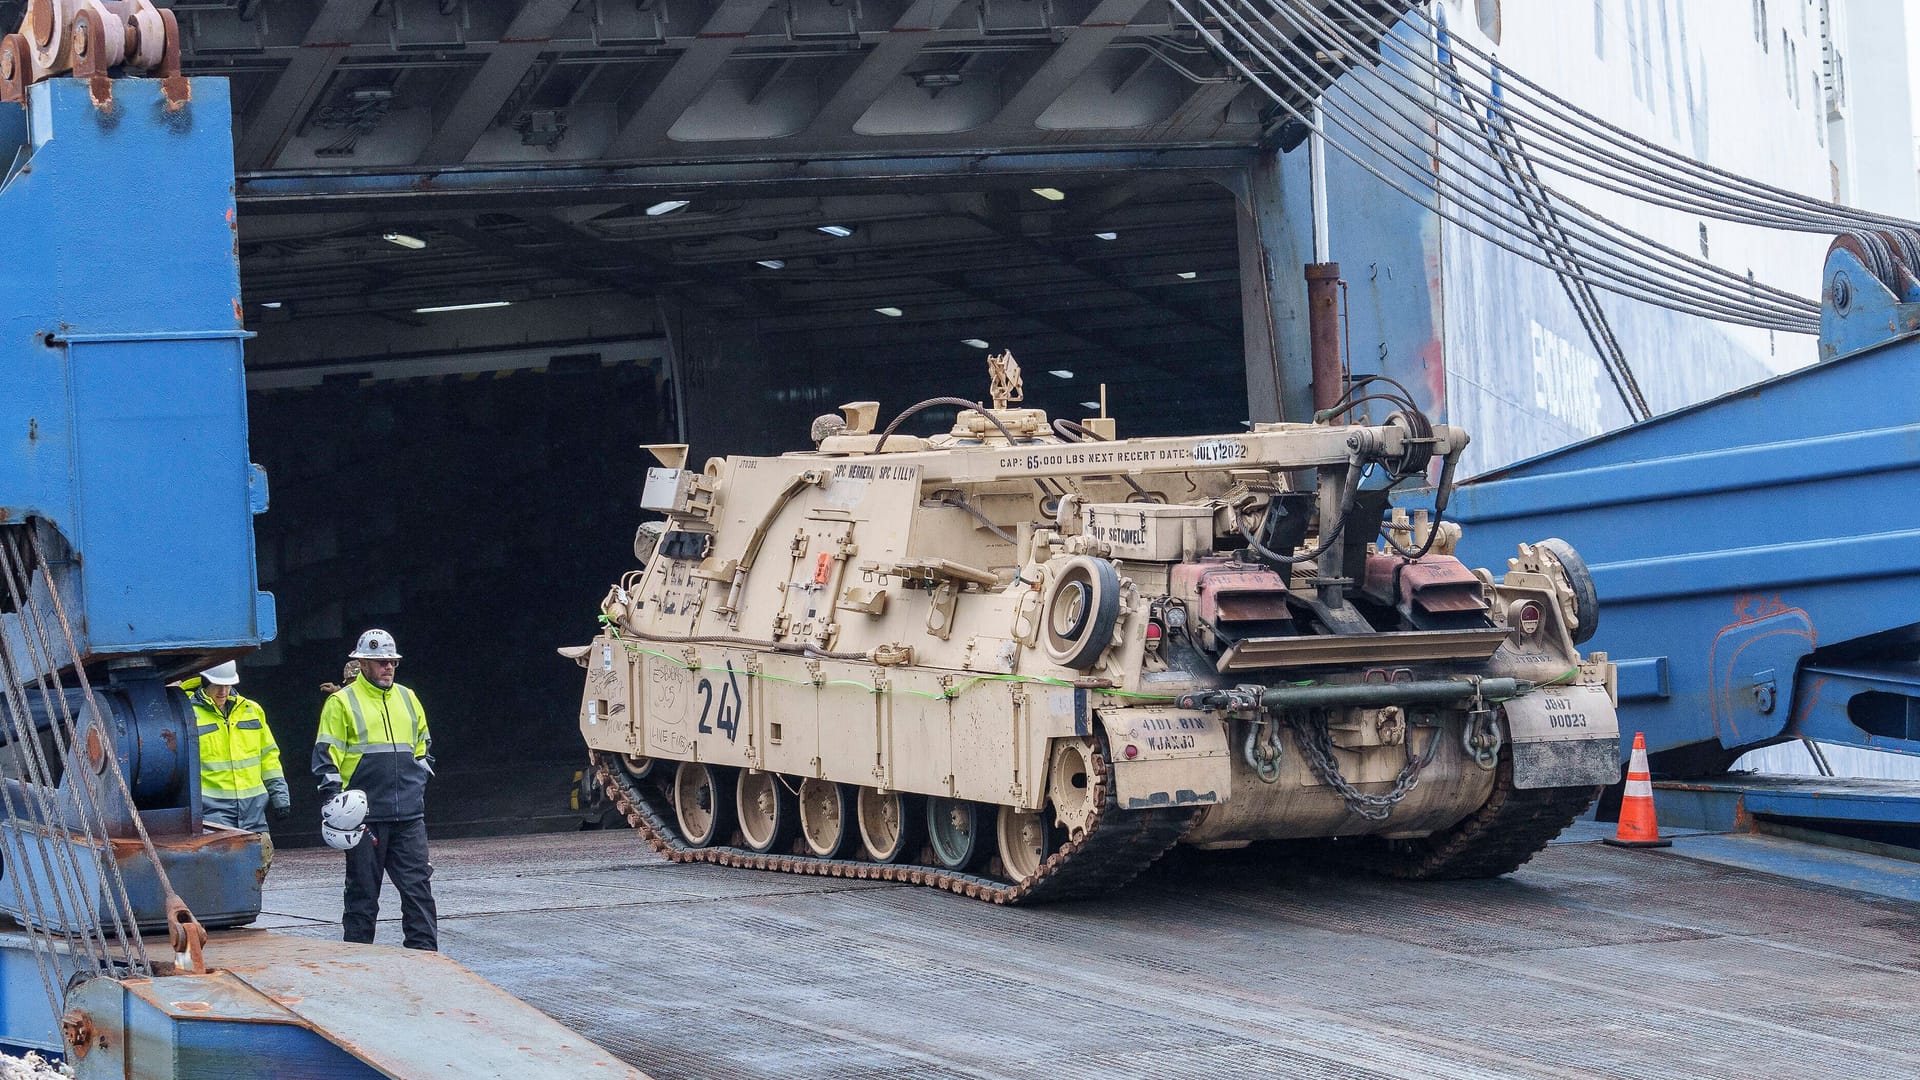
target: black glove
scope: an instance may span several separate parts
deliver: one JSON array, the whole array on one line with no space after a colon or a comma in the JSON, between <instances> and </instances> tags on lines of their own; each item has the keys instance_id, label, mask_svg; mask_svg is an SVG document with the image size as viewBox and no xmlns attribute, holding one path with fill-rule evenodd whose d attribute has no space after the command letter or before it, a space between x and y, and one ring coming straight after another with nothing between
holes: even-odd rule
<instances>
[{"instance_id":1,"label":"black glove","mask_svg":"<svg viewBox=\"0 0 1920 1080\"><path fill-rule=\"evenodd\" d=\"M323 783L318 786L319 793L323 800L329 800L342 792L342 785L335 783Z\"/></svg>"},{"instance_id":2,"label":"black glove","mask_svg":"<svg viewBox=\"0 0 1920 1080\"><path fill-rule=\"evenodd\" d=\"M281 794L276 794L271 797L269 804L269 815L274 822L283 822L291 816L291 807L289 795Z\"/></svg>"}]
</instances>

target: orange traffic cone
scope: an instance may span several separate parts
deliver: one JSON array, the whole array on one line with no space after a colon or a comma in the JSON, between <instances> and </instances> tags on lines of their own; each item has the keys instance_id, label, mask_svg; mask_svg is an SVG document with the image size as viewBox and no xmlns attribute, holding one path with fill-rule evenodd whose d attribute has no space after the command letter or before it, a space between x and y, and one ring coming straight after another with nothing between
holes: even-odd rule
<instances>
[{"instance_id":1,"label":"orange traffic cone","mask_svg":"<svg viewBox=\"0 0 1920 1080\"><path fill-rule=\"evenodd\" d=\"M1606 844L1622 847L1642 848L1671 846L1672 842L1659 836L1648 762L1643 733L1636 732L1633 744L1620 811L1616 837L1603 840Z\"/></svg>"}]
</instances>

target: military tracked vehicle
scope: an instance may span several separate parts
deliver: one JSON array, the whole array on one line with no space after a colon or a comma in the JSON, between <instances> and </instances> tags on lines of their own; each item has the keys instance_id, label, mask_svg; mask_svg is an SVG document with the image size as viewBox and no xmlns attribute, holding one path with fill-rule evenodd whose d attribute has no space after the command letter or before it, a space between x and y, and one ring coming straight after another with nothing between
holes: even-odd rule
<instances>
[{"instance_id":1,"label":"military tracked vehicle","mask_svg":"<svg viewBox=\"0 0 1920 1080\"><path fill-rule=\"evenodd\" d=\"M1117 438L1112 420L1058 421L1024 406L1017 364L995 355L991 405L951 397L918 403L878 431L879 404L860 401L814 423L814 448L777 457L721 457L691 469L685 445L655 446L641 504L665 516L635 538L640 566L607 592L592 642L560 650L587 669L579 722L601 785L652 846L673 860L928 884L1007 904L1083 896L1119 887L1177 843L1212 849L1288 840L1379 872L1418 878L1496 876L1523 864L1620 774L1614 669L1603 654L1580 655L1599 618L1591 577L1574 549L1555 539L1521 546L1501 577L1465 567L1450 554L1459 532L1443 515L1466 432L1430 422L1395 385L1363 379L1322 420L1199 437ZM958 405L950 432L925 438L899 431L916 413ZM1434 481L1432 505L1409 514L1390 503L1393 490ZM1344 422L1363 408L1391 409L1380 423Z\"/></svg>"}]
</instances>

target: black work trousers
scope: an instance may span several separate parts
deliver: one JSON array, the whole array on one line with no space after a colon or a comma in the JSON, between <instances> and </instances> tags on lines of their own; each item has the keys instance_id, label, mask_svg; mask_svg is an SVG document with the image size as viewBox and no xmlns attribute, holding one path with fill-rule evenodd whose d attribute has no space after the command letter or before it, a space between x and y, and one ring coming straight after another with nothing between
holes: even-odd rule
<instances>
[{"instance_id":1,"label":"black work trousers","mask_svg":"<svg viewBox=\"0 0 1920 1080\"><path fill-rule=\"evenodd\" d=\"M346 866L343 913L344 941L373 943L383 874L391 880L400 895L404 946L411 949L437 950L437 910L432 892L427 833L423 817L404 821L366 823L366 833L361 842L345 852Z\"/></svg>"}]
</instances>

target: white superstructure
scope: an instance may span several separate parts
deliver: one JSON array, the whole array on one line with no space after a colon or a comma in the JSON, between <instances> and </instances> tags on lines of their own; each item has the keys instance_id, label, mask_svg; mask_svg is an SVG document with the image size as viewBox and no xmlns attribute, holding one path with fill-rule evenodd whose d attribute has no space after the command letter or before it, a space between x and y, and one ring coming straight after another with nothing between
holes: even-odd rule
<instances>
[{"instance_id":1,"label":"white superstructure","mask_svg":"<svg viewBox=\"0 0 1920 1080\"><path fill-rule=\"evenodd\" d=\"M1446 0L1435 7L1454 34L1496 55L1514 70L1613 124L1710 165L1809 195L1896 213L1920 212L1920 186L1915 180L1903 0L1562 0L1552 3ZM1450 223L1440 224L1447 411L1450 420L1480 433L1474 470L1496 467L1623 424L1629 415L1602 368L1600 352L1553 275ZM1814 361L1812 336L1728 325L1601 293L1602 305L1655 414ZM1803 296L1816 298L1827 236L1755 227L1652 205L1548 169L1551 184L1594 211L1678 251Z\"/></svg>"},{"instance_id":2,"label":"white superstructure","mask_svg":"<svg viewBox=\"0 0 1920 1080\"><path fill-rule=\"evenodd\" d=\"M1875 211L1920 218L1920 186L1916 174L1908 0L1557 0L1551 3L1445 0L1438 5L1452 31L1495 53L1515 70L1614 124L1712 165L1791 190ZM1473 471L1491 468L1621 425L1628 417L1555 276L1450 224L1440 224L1447 418L1477 433ZM1656 414L1815 360L1815 338L1714 322L1603 294L1602 304ZM1590 207L1674 248L1805 296L1817 298L1828 235L1786 232L1697 217L1592 187L1575 177L1556 176L1552 182ZM1870 751L1828 746L1827 761L1841 775L1920 777L1920 761ZM1786 744L1747 755L1735 768L1814 774L1818 767L1802 745Z\"/></svg>"}]
</instances>

